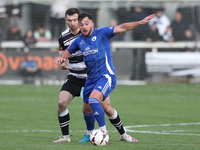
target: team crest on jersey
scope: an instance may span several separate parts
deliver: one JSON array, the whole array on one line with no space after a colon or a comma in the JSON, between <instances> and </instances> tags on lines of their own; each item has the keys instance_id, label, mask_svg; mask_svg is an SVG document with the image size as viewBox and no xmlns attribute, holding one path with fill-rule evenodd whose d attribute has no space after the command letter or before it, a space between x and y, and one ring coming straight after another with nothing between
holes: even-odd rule
<instances>
[{"instance_id":1,"label":"team crest on jersey","mask_svg":"<svg viewBox=\"0 0 200 150\"><path fill-rule=\"evenodd\" d=\"M114 26L110 26L109 29L112 29L113 27Z\"/></svg>"},{"instance_id":2,"label":"team crest on jersey","mask_svg":"<svg viewBox=\"0 0 200 150\"><path fill-rule=\"evenodd\" d=\"M97 37L95 35L93 38L92 36L92 41L96 41Z\"/></svg>"}]
</instances>

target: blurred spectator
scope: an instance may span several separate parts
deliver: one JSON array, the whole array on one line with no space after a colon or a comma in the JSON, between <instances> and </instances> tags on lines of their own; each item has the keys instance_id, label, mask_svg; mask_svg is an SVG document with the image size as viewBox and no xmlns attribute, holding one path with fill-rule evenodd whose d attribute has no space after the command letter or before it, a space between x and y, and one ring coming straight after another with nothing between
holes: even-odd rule
<instances>
[{"instance_id":1,"label":"blurred spectator","mask_svg":"<svg viewBox=\"0 0 200 150\"><path fill-rule=\"evenodd\" d=\"M13 41L17 40L21 40L21 31L20 33L19 29L17 25L14 25L8 30L7 35L7 40Z\"/></svg>"},{"instance_id":2,"label":"blurred spectator","mask_svg":"<svg viewBox=\"0 0 200 150\"><path fill-rule=\"evenodd\" d=\"M184 36L183 41L195 41L195 37L193 33L190 29L186 29L184 33ZM185 50L187 52L194 52L195 51L195 47L186 47Z\"/></svg>"},{"instance_id":3,"label":"blurred spectator","mask_svg":"<svg viewBox=\"0 0 200 150\"><path fill-rule=\"evenodd\" d=\"M37 41L41 42L42 41L51 41L52 39L52 35L50 31L51 30L46 29L43 27L39 27L38 30L37 29L34 33L34 37Z\"/></svg>"},{"instance_id":4,"label":"blurred spectator","mask_svg":"<svg viewBox=\"0 0 200 150\"><path fill-rule=\"evenodd\" d=\"M173 28L170 26L168 27L167 28L167 29L163 36L163 39L167 42L174 42L173 32Z\"/></svg>"},{"instance_id":5,"label":"blurred spectator","mask_svg":"<svg viewBox=\"0 0 200 150\"><path fill-rule=\"evenodd\" d=\"M186 42L184 41L189 41L187 42L191 41L195 41L195 37L192 31L188 28L189 29L187 29L184 31L183 32L184 34L182 38L181 37L181 41ZM183 48L180 48L179 51L194 52L195 51L195 47L187 47Z\"/></svg>"},{"instance_id":6,"label":"blurred spectator","mask_svg":"<svg viewBox=\"0 0 200 150\"><path fill-rule=\"evenodd\" d=\"M111 19L110 22L110 26L116 26L117 24L117 23L116 19Z\"/></svg>"},{"instance_id":7,"label":"blurred spectator","mask_svg":"<svg viewBox=\"0 0 200 150\"><path fill-rule=\"evenodd\" d=\"M194 41L195 39L193 32L189 29L186 29L184 32L183 41Z\"/></svg>"},{"instance_id":8,"label":"blurred spectator","mask_svg":"<svg viewBox=\"0 0 200 150\"><path fill-rule=\"evenodd\" d=\"M1 34L2 36L1 37L3 41L6 37L7 25L6 27L8 19L7 10L5 3L5 2L0 1L0 22Z\"/></svg>"},{"instance_id":9,"label":"blurred spectator","mask_svg":"<svg viewBox=\"0 0 200 150\"><path fill-rule=\"evenodd\" d=\"M195 37L193 33L190 29L186 29L184 33L184 36L183 41L195 41ZM195 50L195 48L193 47L186 47L185 50L187 52L194 52Z\"/></svg>"},{"instance_id":10,"label":"blurred spectator","mask_svg":"<svg viewBox=\"0 0 200 150\"><path fill-rule=\"evenodd\" d=\"M132 32L133 40L140 41L145 40L145 36L144 36L146 32L148 29L148 24L147 24L140 26L132 30ZM131 12L129 20L131 22L138 21L143 19L147 16L149 15L142 9L143 8L136 6L138 7L134 7L134 11L132 12Z\"/></svg>"},{"instance_id":11,"label":"blurred spectator","mask_svg":"<svg viewBox=\"0 0 200 150\"><path fill-rule=\"evenodd\" d=\"M150 26L154 24L155 23L156 23L156 27L158 28L159 35L162 36L163 36L166 31L168 26L170 26L170 21L168 17L163 13L163 10L159 9L161 10L157 10L155 14L156 15L155 18L151 19L151 21L149 23Z\"/></svg>"},{"instance_id":12,"label":"blurred spectator","mask_svg":"<svg viewBox=\"0 0 200 150\"><path fill-rule=\"evenodd\" d=\"M16 0L14 0L12 5L8 7L8 13L10 24L10 26L16 25L20 26L20 21L22 12L22 8L20 3Z\"/></svg>"},{"instance_id":13,"label":"blurred spectator","mask_svg":"<svg viewBox=\"0 0 200 150\"><path fill-rule=\"evenodd\" d=\"M147 43L148 42L161 41L163 40L161 36L159 35L158 30L155 23L153 24L149 27L149 31L148 29L146 36L147 34L146 38Z\"/></svg>"},{"instance_id":14,"label":"blurred spectator","mask_svg":"<svg viewBox=\"0 0 200 150\"><path fill-rule=\"evenodd\" d=\"M173 36L175 41L179 41L183 40L184 36L184 34L185 30L189 27L188 23L184 22L182 16L183 15L179 12L176 12L175 14L175 18L172 23L171 26L173 29Z\"/></svg>"},{"instance_id":15,"label":"blurred spectator","mask_svg":"<svg viewBox=\"0 0 200 150\"><path fill-rule=\"evenodd\" d=\"M114 41L123 41L124 33L120 34L118 34L114 36L114 37L109 40ZM116 26L117 24L117 20L115 19L111 19L110 22L110 26Z\"/></svg>"},{"instance_id":16,"label":"blurred spectator","mask_svg":"<svg viewBox=\"0 0 200 150\"><path fill-rule=\"evenodd\" d=\"M36 43L36 39L34 38L32 30L29 29L26 33L23 40L24 40L24 42L27 47L31 45L32 44Z\"/></svg>"},{"instance_id":17,"label":"blurred spectator","mask_svg":"<svg viewBox=\"0 0 200 150\"><path fill-rule=\"evenodd\" d=\"M34 59L34 55L32 53L28 53L26 57L26 61L25 59L22 63L22 74L24 78L25 83L33 83L34 79L34 78L36 75L40 75L40 70L39 70L37 62Z\"/></svg>"},{"instance_id":18,"label":"blurred spectator","mask_svg":"<svg viewBox=\"0 0 200 150\"><path fill-rule=\"evenodd\" d=\"M65 11L67 10L68 2L60 1L56 1L52 3L50 7L50 11L51 27L51 31L53 39L57 38L66 27L64 26L66 26L65 21Z\"/></svg>"}]
</instances>

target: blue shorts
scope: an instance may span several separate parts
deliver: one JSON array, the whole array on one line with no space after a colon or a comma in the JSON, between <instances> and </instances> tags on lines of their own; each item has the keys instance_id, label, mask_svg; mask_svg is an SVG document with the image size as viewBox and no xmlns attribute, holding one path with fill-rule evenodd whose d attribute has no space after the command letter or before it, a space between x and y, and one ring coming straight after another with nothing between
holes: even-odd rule
<instances>
[{"instance_id":1,"label":"blue shorts","mask_svg":"<svg viewBox=\"0 0 200 150\"><path fill-rule=\"evenodd\" d=\"M101 77L97 79L87 79L87 80L84 87L83 97L83 101L86 103L88 103L89 97L91 93L93 90L97 90L101 92L104 96L104 100L103 98L104 101L108 96L114 89L116 86L116 82L117 80L115 75L106 74Z\"/></svg>"}]
</instances>

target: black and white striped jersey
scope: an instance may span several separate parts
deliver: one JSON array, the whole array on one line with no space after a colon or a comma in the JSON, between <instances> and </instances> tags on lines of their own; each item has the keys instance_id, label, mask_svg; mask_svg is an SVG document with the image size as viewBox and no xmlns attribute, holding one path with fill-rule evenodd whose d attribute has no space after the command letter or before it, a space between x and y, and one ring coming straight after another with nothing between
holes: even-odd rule
<instances>
[{"instance_id":1,"label":"black and white striped jersey","mask_svg":"<svg viewBox=\"0 0 200 150\"><path fill-rule=\"evenodd\" d=\"M68 58L69 60L70 67L72 68L74 68L69 70L69 75L72 75L77 77L78 78L87 78L87 68L84 62L83 57L81 50L80 50L75 53L71 54L72 55ZM59 51L65 51L67 47L71 45L71 44L75 39L81 35L81 34L80 30L79 33L75 35L70 32L70 29L66 29L64 32L63 31L59 37Z\"/></svg>"}]
</instances>

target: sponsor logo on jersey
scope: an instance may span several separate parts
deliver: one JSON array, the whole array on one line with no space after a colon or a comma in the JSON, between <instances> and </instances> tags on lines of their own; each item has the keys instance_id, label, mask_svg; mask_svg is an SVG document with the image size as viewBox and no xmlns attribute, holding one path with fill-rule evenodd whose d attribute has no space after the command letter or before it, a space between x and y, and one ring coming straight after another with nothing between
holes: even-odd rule
<instances>
[{"instance_id":1,"label":"sponsor logo on jersey","mask_svg":"<svg viewBox=\"0 0 200 150\"><path fill-rule=\"evenodd\" d=\"M84 52L83 53L84 57L85 56L93 54L98 53L98 49L96 48L97 49L88 50Z\"/></svg>"},{"instance_id":2,"label":"sponsor logo on jersey","mask_svg":"<svg viewBox=\"0 0 200 150\"><path fill-rule=\"evenodd\" d=\"M92 41L96 41L97 37L95 35L93 38L92 36Z\"/></svg>"}]
</instances>

